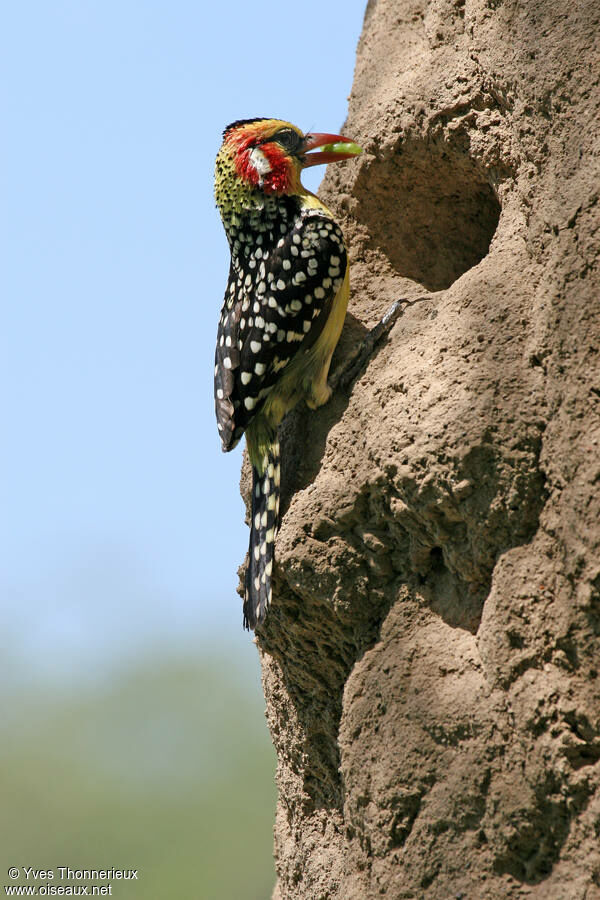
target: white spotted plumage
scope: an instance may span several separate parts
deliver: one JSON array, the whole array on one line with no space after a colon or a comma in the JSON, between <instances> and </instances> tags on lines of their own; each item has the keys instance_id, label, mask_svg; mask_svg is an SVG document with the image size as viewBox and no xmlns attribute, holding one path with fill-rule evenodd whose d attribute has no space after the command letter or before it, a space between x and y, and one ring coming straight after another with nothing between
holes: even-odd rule
<instances>
[{"instance_id":1,"label":"white spotted plumage","mask_svg":"<svg viewBox=\"0 0 600 900\"><path fill-rule=\"evenodd\" d=\"M221 435L224 449L229 450L236 444L277 385L281 371L300 353L310 351L327 319L327 312L343 281L341 252L345 269L345 253L332 238L342 237L339 227L320 209L296 206L287 199L285 204L265 203L262 217L257 216L253 227L261 227L261 246L239 241L239 251L232 255L230 278L226 296L231 297L231 283L235 289L231 309L225 304L220 322L216 353L217 371L215 386L217 417L222 426ZM288 250L299 243L307 249L308 261L294 257ZM334 279L329 275L332 255L340 265L338 274ZM268 253L267 263L261 262L258 269L249 266L263 252ZM264 277L271 280L275 293L266 293ZM284 224L287 228L281 247L281 228ZM234 245L238 229L231 227Z\"/></svg>"}]
</instances>

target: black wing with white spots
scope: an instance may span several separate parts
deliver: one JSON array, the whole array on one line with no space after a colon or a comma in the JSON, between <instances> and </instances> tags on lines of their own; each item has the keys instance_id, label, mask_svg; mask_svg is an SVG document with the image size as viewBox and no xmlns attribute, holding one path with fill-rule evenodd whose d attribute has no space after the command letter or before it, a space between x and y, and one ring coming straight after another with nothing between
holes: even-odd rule
<instances>
[{"instance_id":1,"label":"black wing with white spots","mask_svg":"<svg viewBox=\"0 0 600 900\"><path fill-rule=\"evenodd\" d=\"M332 302L343 281L347 260L341 229L333 220L316 211L310 211L292 221L272 222L269 229L252 238L241 233L233 248L229 280L219 325L215 361L215 402L218 426L224 450L232 449L262 405L283 371L296 354L311 347L318 337L327 319Z\"/></svg>"}]
</instances>

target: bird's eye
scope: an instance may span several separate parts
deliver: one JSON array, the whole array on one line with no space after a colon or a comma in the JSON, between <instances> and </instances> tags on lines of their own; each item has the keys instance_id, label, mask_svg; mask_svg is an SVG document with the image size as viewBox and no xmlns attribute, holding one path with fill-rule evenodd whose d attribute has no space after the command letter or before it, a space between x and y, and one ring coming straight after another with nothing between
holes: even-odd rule
<instances>
[{"instance_id":1,"label":"bird's eye","mask_svg":"<svg viewBox=\"0 0 600 900\"><path fill-rule=\"evenodd\" d=\"M287 152L294 153L300 150L302 142L302 136L292 129L288 128L283 128L276 132L270 140L278 142Z\"/></svg>"}]
</instances>

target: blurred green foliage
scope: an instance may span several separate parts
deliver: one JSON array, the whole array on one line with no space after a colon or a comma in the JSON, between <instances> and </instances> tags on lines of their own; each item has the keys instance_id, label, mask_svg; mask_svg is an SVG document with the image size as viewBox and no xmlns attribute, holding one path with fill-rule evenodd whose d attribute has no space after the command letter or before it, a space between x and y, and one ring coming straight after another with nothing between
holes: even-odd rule
<instances>
[{"instance_id":1,"label":"blurred green foliage","mask_svg":"<svg viewBox=\"0 0 600 900\"><path fill-rule=\"evenodd\" d=\"M263 714L263 702L257 687L258 675L235 665L225 650L202 661L150 659L99 684L66 688L12 685L2 698L0 789L2 812L0 824L0 886L11 881L5 874L9 866L104 868L138 868L138 881L113 882L112 896L120 900L197 900L268 900L273 888L272 836L275 802L274 773L275 762ZM29 884L23 876L13 884Z\"/></svg>"}]
</instances>

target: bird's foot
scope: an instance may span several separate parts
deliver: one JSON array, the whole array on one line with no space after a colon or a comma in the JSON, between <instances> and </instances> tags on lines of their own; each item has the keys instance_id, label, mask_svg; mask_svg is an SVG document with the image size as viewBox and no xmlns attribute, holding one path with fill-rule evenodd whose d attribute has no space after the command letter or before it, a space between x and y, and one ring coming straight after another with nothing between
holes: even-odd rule
<instances>
[{"instance_id":1,"label":"bird's foot","mask_svg":"<svg viewBox=\"0 0 600 900\"><path fill-rule=\"evenodd\" d=\"M352 355L331 377L330 384L334 389L339 386L344 390L348 389L366 366L376 348L406 309L420 302L434 298L436 294L431 293L413 298L401 298L393 303L379 322L371 329Z\"/></svg>"},{"instance_id":2,"label":"bird's foot","mask_svg":"<svg viewBox=\"0 0 600 900\"><path fill-rule=\"evenodd\" d=\"M313 384L310 394L306 399L306 403L309 408L314 410L327 403L331 396L332 392L332 388L325 380L315 385Z\"/></svg>"}]
</instances>

